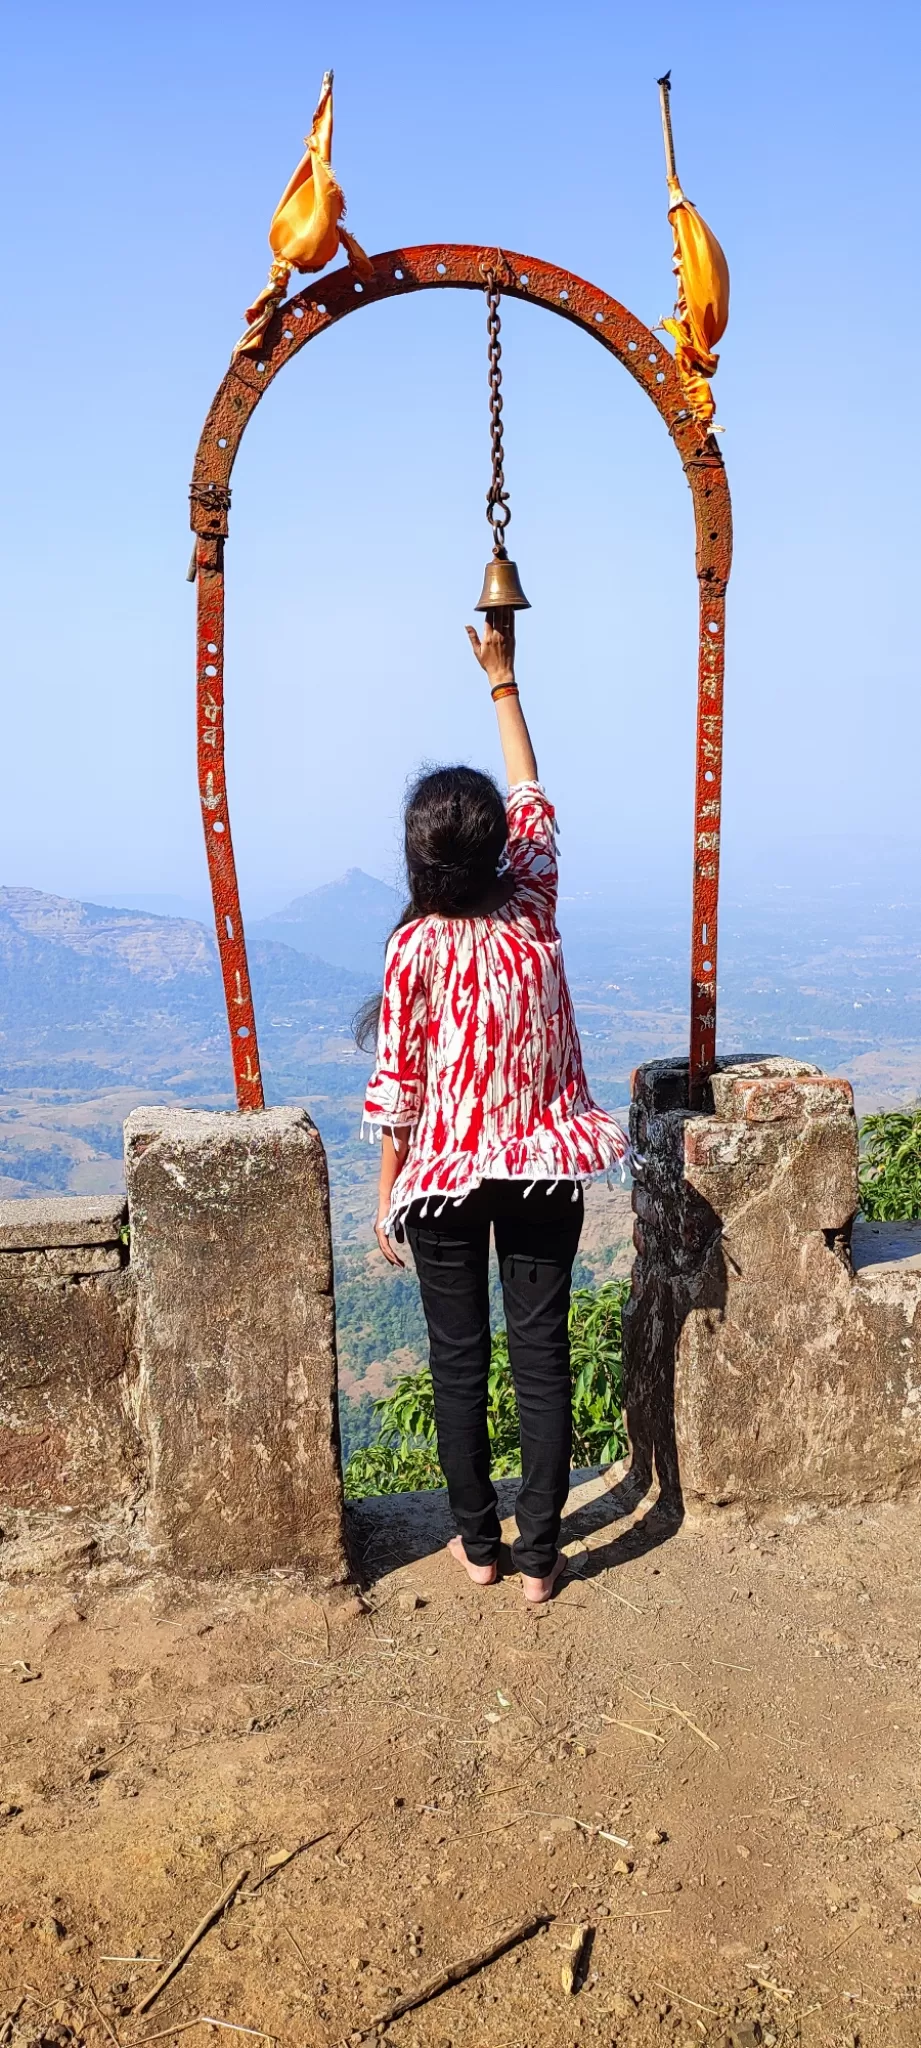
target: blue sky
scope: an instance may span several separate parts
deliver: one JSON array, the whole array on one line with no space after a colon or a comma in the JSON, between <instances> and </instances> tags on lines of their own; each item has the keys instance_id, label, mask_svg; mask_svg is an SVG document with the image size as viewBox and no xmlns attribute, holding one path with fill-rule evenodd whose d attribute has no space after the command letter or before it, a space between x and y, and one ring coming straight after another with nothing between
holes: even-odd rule
<instances>
[{"instance_id":1,"label":"blue sky","mask_svg":"<svg viewBox=\"0 0 921 2048\"><path fill-rule=\"evenodd\" d=\"M164 892L201 902L206 882L194 776L193 627L186 492L196 439L249 300L266 277L268 219L299 155L325 65L336 67L336 159L353 230L369 251L432 239L483 241L558 261L607 288L650 325L671 307L672 282L655 77L670 64L679 172L730 256L734 305L715 388L737 524L728 624L725 875L770 870L779 838L817 847L918 840L917 465L918 198L910 113L918 87L918 15L909 5L744 4L679 5L537 4L242 6L238 0L50 5L35 0L6 20L4 140L7 442L3 502L6 769L0 879L103 899ZM311 345L275 385L251 424L237 465L228 558L228 786L245 906L260 912L356 863L393 878L403 782L422 759L464 758L497 766L491 709L463 638L488 551L483 506L488 457L483 310L473 295L449 293L368 309ZM600 348L532 308L510 306L505 323L507 454L515 553L534 608L520 627L520 672L544 776L559 804L570 885L589 888L655 871L684 888L691 824L696 609L690 500L665 431L643 395Z\"/></svg>"}]
</instances>

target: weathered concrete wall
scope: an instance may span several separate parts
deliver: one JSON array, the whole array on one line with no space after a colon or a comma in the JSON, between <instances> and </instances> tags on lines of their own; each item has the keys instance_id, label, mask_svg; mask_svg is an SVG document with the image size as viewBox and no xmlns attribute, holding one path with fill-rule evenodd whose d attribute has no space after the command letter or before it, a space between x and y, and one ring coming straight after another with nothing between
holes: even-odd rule
<instances>
[{"instance_id":1,"label":"weathered concrete wall","mask_svg":"<svg viewBox=\"0 0 921 2048\"><path fill-rule=\"evenodd\" d=\"M62 1508L101 1511L135 1493L143 1470L142 1450L131 1407L130 1290L125 1271L128 1254L120 1235L127 1215L123 1199L67 1197L0 1201L0 1510Z\"/></svg>"},{"instance_id":2,"label":"weathered concrete wall","mask_svg":"<svg viewBox=\"0 0 921 2048\"><path fill-rule=\"evenodd\" d=\"M647 1160L634 1191L636 1264L624 1329L628 1417L638 1478L648 1479L654 1462L665 1494L712 1504L830 1502L886 1497L921 1482L921 1226L856 1226L858 1133L850 1085L794 1060L727 1060L713 1077L711 1110L689 1112L685 1063L653 1062L636 1075L631 1120L634 1145Z\"/></svg>"},{"instance_id":3,"label":"weathered concrete wall","mask_svg":"<svg viewBox=\"0 0 921 2048\"><path fill-rule=\"evenodd\" d=\"M328 1185L322 1142L305 1111L277 1110L247 1116L139 1109L125 1127L132 1239L128 1268L121 1203L63 1200L0 1203L0 1510L98 1515L144 1499L132 1540L172 1570L199 1573L295 1568L326 1585L347 1577L336 1417L336 1364ZM686 1066L657 1062L638 1071L632 1112L633 1142L647 1161L634 1192L636 1261L625 1327L625 1376L635 1475L645 1483L656 1467L665 1498L758 1505L880 1498L921 1483L921 1226L855 1224L857 1132L849 1086L799 1062L724 1061L703 1112L688 1111Z\"/></svg>"},{"instance_id":4,"label":"weathered concrete wall","mask_svg":"<svg viewBox=\"0 0 921 2048\"><path fill-rule=\"evenodd\" d=\"M244 1115L156 1109L134 1111L126 1125L126 1161L136 1313L135 1340L140 1377L140 1414L150 1456L149 1531L158 1560L191 1573L297 1567L326 1583L346 1577L336 1406L336 1360L327 1168L320 1136L304 1110L278 1109Z\"/></svg>"}]
</instances>

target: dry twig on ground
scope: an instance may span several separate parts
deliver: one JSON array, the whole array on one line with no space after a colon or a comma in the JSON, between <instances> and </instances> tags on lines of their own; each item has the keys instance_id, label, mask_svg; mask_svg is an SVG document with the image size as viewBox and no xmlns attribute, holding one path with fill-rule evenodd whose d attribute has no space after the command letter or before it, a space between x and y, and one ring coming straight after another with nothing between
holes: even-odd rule
<instances>
[{"instance_id":1,"label":"dry twig on ground","mask_svg":"<svg viewBox=\"0 0 921 2048\"><path fill-rule=\"evenodd\" d=\"M354 2048L386 2030L394 2020L427 2003L445 1991L486 1967L517 1945L533 1937L552 1923L554 1916L548 1909L542 1908L530 1918L509 1930L486 1948L463 1961L449 1966L417 1991L406 1994L385 2011L380 2013L365 2028L348 2035L347 2042Z\"/></svg>"},{"instance_id":2,"label":"dry twig on ground","mask_svg":"<svg viewBox=\"0 0 921 2048\"><path fill-rule=\"evenodd\" d=\"M87 1988L94 2009L105 2031L115 2048L121 2048L118 2036L103 2012L99 2004L93 1988L90 1984Z\"/></svg>"},{"instance_id":3,"label":"dry twig on ground","mask_svg":"<svg viewBox=\"0 0 921 2048\"><path fill-rule=\"evenodd\" d=\"M658 1980L654 1980L659 1988L680 2003L687 2005L695 2010L719 2017L721 2009L709 2005L703 2004L677 1991L673 1987L666 1985Z\"/></svg>"},{"instance_id":4,"label":"dry twig on ground","mask_svg":"<svg viewBox=\"0 0 921 2048\"><path fill-rule=\"evenodd\" d=\"M369 1820L370 1815L366 1814L350 1826L340 1840L334 1854L335 1860L339 1860L343 1849L348 1840L358 1832Z\"/></svg>"},{"instance_id":5,"label":"dry twig on ground","mask_svg":"<svg viewBox=\"0 0 921 2048\"><path fill-rule=\"evenodd\" d=\"M247 1868L243 1868L225 1888L220 1897L202 1918L178 1954L168 1966L151 1990L137 2005L136 2010L139 2015L144 2014L155 2001L177 1973L193 1950L238 1892L249 1873Z\"/></svg>"},{"instance_id":6,"label":"dry twig on ground","mask_svg":"<svg viewBox=\"0 0 921 2048\"><path fill-rule=\"evenodd\" d=\"M301 1945L286 1922L281 1922L282 1930L288 1937L294 1947L303 1968L307 1971L308 1967L307 1958Z\"/></svg>"},{"instance_id":7,"label":"dry twig on ground","mask_svg":"<svg viewBox=\"0 0 921 2048\"><path fill-rule=\"evenodd\" d=\"M290 1851L282 1851L269 1858L260 1876L250 1885L247 1896L252 1896L306 1850L331 1836L333 1829L327 1829L316 1836L303 1841Z\"/></svg>"},{"instance_id":8,"label":"dry twig on ground","mask_svg":"<svg viewBox=\"0 0 921 2048\"><path fill-rule=\"evenodd\" d=\"M11 2041L14 2028L24 2005L26 2001L26 1995L22 1994L16 2006L9 2011L0 2026L0 2048L5 2048L5 2044Z\"/></svg>"}]
</instances>

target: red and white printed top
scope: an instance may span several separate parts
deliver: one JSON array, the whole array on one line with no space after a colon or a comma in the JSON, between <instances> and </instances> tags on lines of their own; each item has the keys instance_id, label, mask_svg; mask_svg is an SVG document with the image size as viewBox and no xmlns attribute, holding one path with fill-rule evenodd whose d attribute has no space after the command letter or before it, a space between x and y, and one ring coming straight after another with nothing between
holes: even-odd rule
<instances>
[{"instance_id":1,"label":"red and white printed top","mask_svg":"<svg viewBox=\"0 0 921 2048\"><path fill-rule=\"evenodd\" d=\"M540 784L529 780L509 791L507 859L516 887L506 904L485 916L452 919L426 914L397 930L387 948L376 1066L366 1094L364 1129L413 1127L407 1159L395 1183L387 1228L418 1199L460 1200L487 1178L584 1181L620 1165L628 1149L625 1133L589 1094L556 920L558 885L554 811Z\"/></svg>"}]
</instances>

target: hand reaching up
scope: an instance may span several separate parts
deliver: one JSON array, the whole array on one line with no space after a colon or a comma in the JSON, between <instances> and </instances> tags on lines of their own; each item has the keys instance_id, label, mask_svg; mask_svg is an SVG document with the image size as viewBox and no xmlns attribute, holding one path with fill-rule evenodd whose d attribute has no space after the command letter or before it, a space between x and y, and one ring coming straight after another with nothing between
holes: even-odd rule
<instances>
[{"instance_id":1,"label":"hand reaching up","mask_svg":"<svg viewBox=\"0 0 921 2048\"><path fill-rule=\"evenodd\" d=\"M515 650L515 633L514 610L504 609L495 614L497 624L491 623L490 614L486 616L481 639L473 626L468 625L466 629L475 657L486 674L492 687L514 680Z\"/></svg>"},{"instance_id":2,"label":"hand reaching up","mask_svg":"<svg viewBox=\"0 0 921 2048\"><path fill-rule=\"evenodd\" d=\"M474 627L468 625L466 629L475 657L488 679L494 703L509 786L537 779L537 766L515 679L515 614L512 608L503 608L487 614L481 638Z\"/></svg>"}]
</instances>

